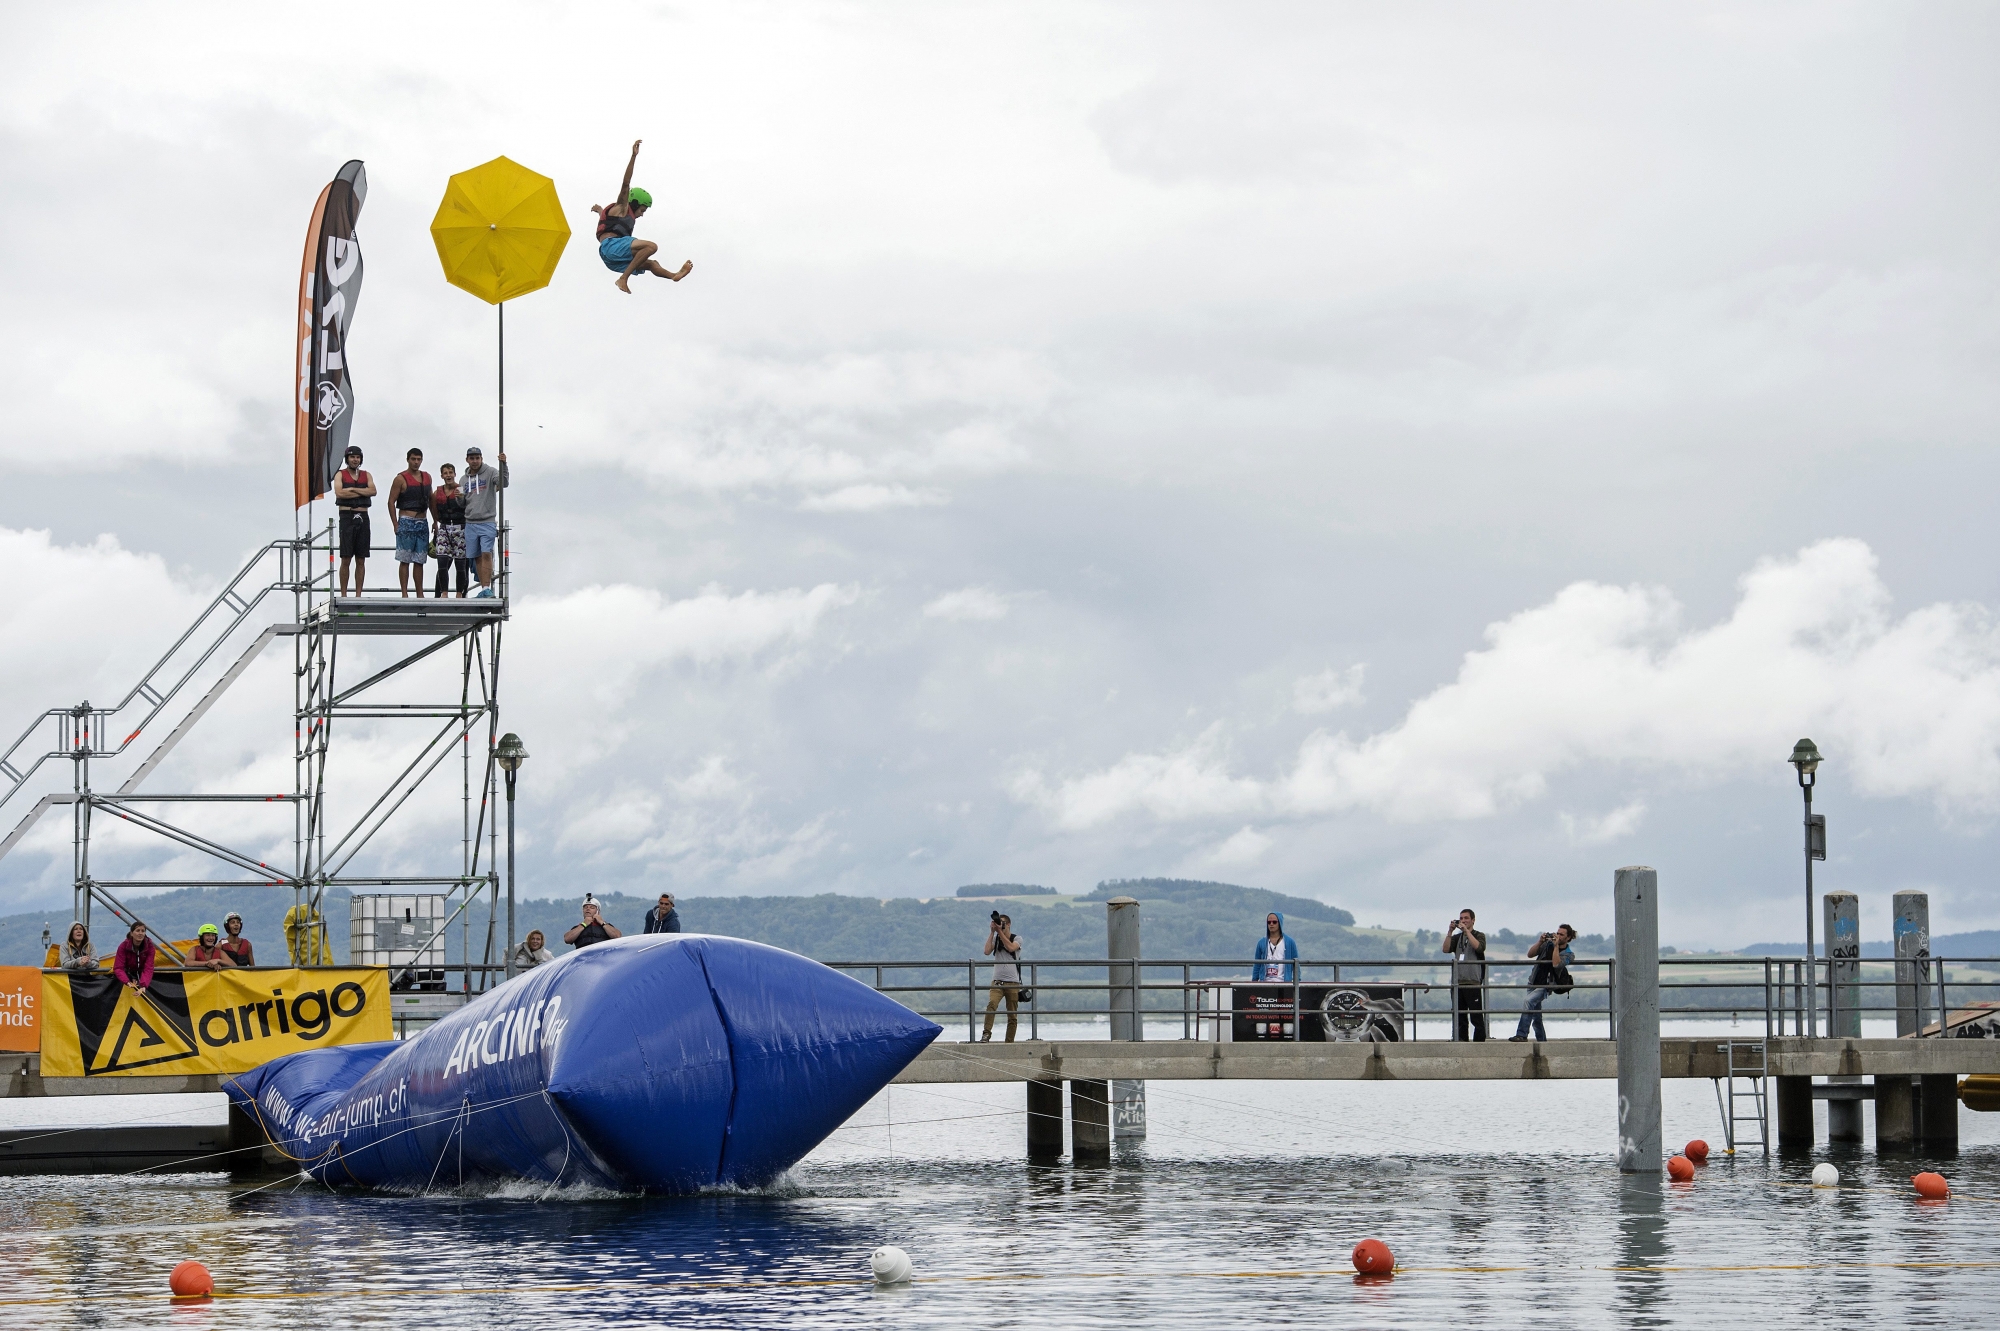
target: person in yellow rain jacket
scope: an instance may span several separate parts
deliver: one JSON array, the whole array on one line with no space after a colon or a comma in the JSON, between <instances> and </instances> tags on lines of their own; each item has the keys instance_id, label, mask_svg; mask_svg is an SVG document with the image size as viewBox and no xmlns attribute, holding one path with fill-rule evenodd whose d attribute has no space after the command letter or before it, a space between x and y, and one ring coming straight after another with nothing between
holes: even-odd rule
<instances>
[{"instance_id":1,"label":"person in yellow rain jacket","mask_svg":"<svg viewBox=\"0 0 2000 1331\"><path fill-rule=\"evenodd\" d=\"M327 941L326 924L322 916L308 903L300 903L289 909L284 917L283 926L291 965L300 966L333 964Z\"/></svg>"}]
</instances>

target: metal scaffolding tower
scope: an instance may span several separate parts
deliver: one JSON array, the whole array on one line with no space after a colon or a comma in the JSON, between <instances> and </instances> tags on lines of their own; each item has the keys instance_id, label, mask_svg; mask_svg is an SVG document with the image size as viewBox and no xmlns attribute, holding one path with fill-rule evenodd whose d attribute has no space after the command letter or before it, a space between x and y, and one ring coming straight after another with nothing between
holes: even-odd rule
<instances>
[{"instance_id":1,"label":"metal scaffolding tower","mask_svg":"<svg viewBox=\"0 0 2000 1331\"><path fill-rule=\"evenodd\" d=\"M49 808L67 804L72 809L74 917L88 924L94 902L128 925L141 919L123 899L137 893L193 887L290 887L296 921L317 921L318 944L307 927L292 951L296 965L327 962L322 902L329 887L441 891L456 904L431 938L460 922L466 961L472 957L471 909L486 888L485 964L493 965L498 899L495 745L499 736L501 643L509 606L509 528L502 519L493 598L402 598L394 588L348 597L336 596L334 525L265 546L254 554L165 654L116 705L51 708L33 721L0 759L0 810L47 765L67 760L73 769L69 791L42 795L0 844L0 859L14 848ZM139 788L271 643L289 637L293 651L293 789L287 793L151 793ZM406 876L371 875L351 868L413 795L456 755L463 818L456 861ZM92 868L92 837L101 815L222 862L235 873L224 878L98 878ZM363 721L419 723L428 741L373 799L328 776L335 738ZM286 868L190 828L180 806L290 802L294 819L292 864ZM241 651L112 792L95 786L93 766L124 757L203 678L232 643ZM341 644L354 639L381 640L397 659L348 684L340 676ZM456 698L410 696L421 683L412 667L435 656L459 664ZM291 597L291 620L269 623L267 604L280 603ZM170 940L155 939L178 958Z\"/></svg>"}]
</instances>

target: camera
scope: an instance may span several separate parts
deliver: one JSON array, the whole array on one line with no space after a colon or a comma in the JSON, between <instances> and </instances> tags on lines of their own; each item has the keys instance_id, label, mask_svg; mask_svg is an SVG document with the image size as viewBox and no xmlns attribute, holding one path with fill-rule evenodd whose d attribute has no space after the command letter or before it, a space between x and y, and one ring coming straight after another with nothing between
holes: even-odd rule
<instances>
[{"instance_id":1,"label":"camera","mask_svg":"<svg viewBox=\"0 0 2000 1331\"><path fill-rule=\"evenodd\" d=\"M997 909L990 912L990 918L992 923L997 926L1001 920L1001 916Z\"/></svg>"}]
</instances>

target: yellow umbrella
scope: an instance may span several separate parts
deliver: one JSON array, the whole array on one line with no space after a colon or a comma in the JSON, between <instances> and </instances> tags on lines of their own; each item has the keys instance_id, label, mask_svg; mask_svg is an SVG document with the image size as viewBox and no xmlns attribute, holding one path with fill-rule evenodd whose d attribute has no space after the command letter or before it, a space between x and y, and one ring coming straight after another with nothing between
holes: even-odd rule
<instances>
[{"instance_id":1,"label":"yellow umbrella","mask_svg":"<svg viewBox=\"0 0 2000 1331\"><path fill-rule=\"evenodd\" d=\"M451 177L430 229L448 282L494 305L548 285L571 234L552 180L503 156Z\"/></svg>"}]
</instances>

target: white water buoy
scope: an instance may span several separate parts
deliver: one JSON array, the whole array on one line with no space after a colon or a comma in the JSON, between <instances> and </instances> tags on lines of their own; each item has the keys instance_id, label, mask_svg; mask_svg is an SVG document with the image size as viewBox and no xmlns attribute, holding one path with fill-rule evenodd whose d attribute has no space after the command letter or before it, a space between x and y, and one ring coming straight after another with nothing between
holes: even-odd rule
<instances>
[{"instance_id":1,"label":"white water buoy","mask_svg":"<svg viewBox=\"0 0 2000 1331\"><path fill-rule=\"evenodd\" d=\"M1810 1177L1814 1187L1829 1188L1837 1186L1840 1180L1840 1174L1836 1167L1830 1163L1822 1163L1815 1166Z\"/></svg>"},{"instance_id":2,"label":"white water buoy","mask_svg":"<svg viewBox=\"0 0 2000 1331\"><path fill-rule=\"evenodd\" d=\"M880 1285L894 1285L908 1282L911 1278L913 1269L911 1260L904 1250L891 1244L879 1247L871 1254L870 1263L875 1281Z\"/></svg>"}]
</instances>

